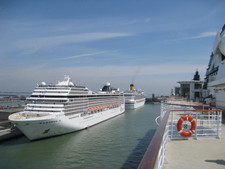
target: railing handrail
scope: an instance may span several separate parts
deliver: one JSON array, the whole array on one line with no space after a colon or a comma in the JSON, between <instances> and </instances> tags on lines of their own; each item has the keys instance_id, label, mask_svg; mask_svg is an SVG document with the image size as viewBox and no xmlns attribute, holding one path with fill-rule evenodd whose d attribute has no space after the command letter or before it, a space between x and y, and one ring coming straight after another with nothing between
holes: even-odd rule
<instances>
[{"instance_id":1,"label":"railing handrail","mask_svg":"<svg viewBox=\"0 0 225 169\"><path fill-rule=\"evenodd\" d=\"M208 107L210 106L206 106L200 103L201 104L196 104L194 101L193 104L182 104L176 103L178 104L172 103L166 103L167 105L178 106L192 107ZM188 103L188 102L187 101L187 103Z\"/></svg>"},{"instance_id":2,"label":"railing handrail","mask_svg":"<svg viewBox=\"0 0 225 169\"><path fill-rule=\"evenodd\" d=\"M146 152L145 153L143 158L138 167L138 169L154 169L157 160L158 154L160 149L164 134L165 129L167 125L167 123L170 113L170 111L167 111L164 116L161 122L160 121L160 125L157 129L153 137L149 146L148 147Z\"/></svg>"},{"instance_id":3,"label":"railing handrail","mask_svg":"<svg viewBox=\"0 0 225 169\"><path fill-rule=\"evenodd\" d=\"M197 112L202 112L200 111L205 112L222 112L223 110L216 109L212 110L206 110L208 109L200 110L187 110L183 109L179 110L180 109L173 109L175 110L170 110L171 112L174 111L182 111L186 112L184 111Z\"/></svg>"}]
</instances>

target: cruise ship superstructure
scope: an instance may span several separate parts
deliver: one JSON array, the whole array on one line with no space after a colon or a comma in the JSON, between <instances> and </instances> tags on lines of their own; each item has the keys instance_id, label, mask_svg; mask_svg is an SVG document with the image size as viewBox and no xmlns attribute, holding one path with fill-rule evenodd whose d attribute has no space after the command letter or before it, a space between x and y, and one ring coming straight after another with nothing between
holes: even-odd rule
<instances>
[{"instance_id":1,"label":"cruise ship superstructure","mask_svg":"<svg viewBox=\"0 0 225 169\"><path fill-rule=\"evenodd\" d=\"M221 31L218 31L216 36L214 44L213 51L211 55L208 67L206 74L206 82L209 93L212 97L213 98L215 98L216 106L218 108L224 109L225 111L225 25L224 25Z\"/></svg>"},{"instance_id":2,"label":"cruise ship superstructure","mask_svg":"<svg viewBox=\"0 0 225 169\"><path fill-rule=\"evenodd\" d=\"M145 99L144 92L140 90L135 90L134 85L135 84L130 84L130 89L124 92L125 98L125 108L128 109L134 109L138 108L142 106L144 106L145 102Z\"/></svg>"},{"instance_id":3,"label":"cruise ship superstructure","mask_svg":"<svg viewBox=\"0 0 225 169\"><path fill-rule=\"evenodd\" d=\"M22 112L16 113L9 116L9 120L27 136L31 140L39 139L68 133L84 129L109 119L124 113L125 109L125 103L124 94L117 89L111 87L110 83L108 83L104 86L100 92L96 93L91 91L87 88L82 86L77 86L72 83L70 77L66 76L63 81L59 82L55 85L47 85L43 82L35 88L31 96L27 98L28 103Z\"/></svg>"}]
</instances>

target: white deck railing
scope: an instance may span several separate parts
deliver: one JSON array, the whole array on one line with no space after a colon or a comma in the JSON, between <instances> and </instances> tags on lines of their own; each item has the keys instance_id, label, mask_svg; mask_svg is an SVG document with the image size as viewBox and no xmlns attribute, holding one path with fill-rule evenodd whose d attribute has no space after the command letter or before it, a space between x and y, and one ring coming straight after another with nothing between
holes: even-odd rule
<instances>
[{"instance_id":1,"label":"white deck railing","mask_svg":"<svg viewBox=\"0 0 225 169\"><path fill-rule=\"evenodd\" d=\"M184 137L179 134L177 130L177 125L178 121L181 117L182 116L187 115L193 117L196 122L196 128L194 133L189 137L192 137L196 139L206 137L213 137L220 138L221 134L222 120L222 111L220 110L171 110L170 112L170 116L168 121L169 129L169 136L171 140L178 139L184 139ZM187 130L191 128L191 124L189 122L187 125L186 123Z\"/></svg>"},{"instance_id":2,"label":"white deck railing","mask_svg":"<svg viewBox=\"0 0 225 169\"><path fill-rule=\"evenodd\" d=\"M165 155L166 146L169 140L184 139L192 138L196 139L201 138L220 138L221 134L222 126L222 110L211 109L207 108L207 110L204 109L204 106L198 103L190 102L185 101L187 100L169 100L171 101L161 103L161 114L160 116L164 123L160 123L159 127L164 129L159 132L164 132L162 137L155 137L155 134L152 141L141 162L138 169L162 169L163 165L166 160ZM189 137L185 137L181 136L177 129L177 123L180 118L185 115L193 117L196 123L196 128L194 133ZM157 152L153 153L151 152L155 150L154 145L156 141L161 142ZM188 130L192 125L187 122L186 127ZM154 160L154 155L158 156ZM160 138L162 140L156 140ZM152 162L155 165L151 165ZM156 131L156 132L158 136L158 132ZM166 118L167 122L165 120Z\"/></svg>"},{"instance_id":3,"label":"white deck railing","mask_svg":"<svg viewBox=\"0 0 225 169\"><path fill-rule=\"evenodd\" d=\"M202 108L198 110L193 107L191 107L191 104L178 104L174 102L174 104L170 102L169 104L167 103L162 103L161 115L165 113L165 111L169 111L170 112L170 116L168 120L169 130L169 138L173 140L174 139L184 139L184 137L179 134L177 130L177 125L178 121L182 116L187 115L193 117L196 122L196 127L195 132L190 136L196 139L206 137L213 137L220 138L221 134L222 120L222 110L214 109L210 108L206 109L202 109ZM191 128L191 124L190 123L186 123L186 127L187 129ZM188 105L188 107L185 106Z\"/></svg>"},{"instance_id":4,"label":"white deck railing","mask_svg":"<svg viewBox=\"0 0 225 169\"><path fill-rule=\"evenodd\" d=\"M163 137L160 148L158 154L157 160L155 165L154 168L155 169L161 169L163 166L165 161L167 161L165 157L166 146L169 140L170 140L169 131L169 126L168 123L165 129Z\"/></svg>"}]
</instances>

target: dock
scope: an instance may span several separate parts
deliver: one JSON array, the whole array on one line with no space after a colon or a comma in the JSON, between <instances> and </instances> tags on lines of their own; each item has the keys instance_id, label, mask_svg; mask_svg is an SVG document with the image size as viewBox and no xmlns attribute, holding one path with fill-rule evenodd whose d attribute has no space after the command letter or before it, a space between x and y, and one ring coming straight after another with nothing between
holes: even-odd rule
<instances>
[{"instance_id":1,"label":"dock","mask_svg":"<svg viewBox=\"0 0 225 169\"><path fill-rule=\"evenodd\" d=\"M12 127L8 119L8 116L11 114L21 111L23 109L20 107L16 107L18 108L4 109L0 110L0 142L3 141L7 140L17 137L24 135L16 128L12 128Z\"/></svg>"},{"instance_id":2,"label":"dock","mask_svg":"<svg viewBox=\"0 0 225 169\"><path fill-rule=\"evenodd\" d=\"M160 114L161 121L157 130L151 142L148 147L146 152L140 164L139 165L138 169L187 169L191 168L196 169L202 168L207 169L220 169L225 168L225 124L222 123L222 110L217 109L198 103L185 100L180 100L172 99L168 100L161 104L161 116ZM179 125L182 129L179 133ZM186 133L191 134L185 136ZM177 123L181 120L181 123ZM186 119L187 115L189 117Z\"/></svg>"},{"instance_id":3,"label":"dock","mask_svg":"<svg viewBox=\"0 0 225 169\"><path fill-rule=\"evenodd\" d=\"M0 129L0 142L3 141L15 138L23 135L20 130L16 128L12 129L10 128L6 128L8 129Z\"/></svg>"}]
</instances>

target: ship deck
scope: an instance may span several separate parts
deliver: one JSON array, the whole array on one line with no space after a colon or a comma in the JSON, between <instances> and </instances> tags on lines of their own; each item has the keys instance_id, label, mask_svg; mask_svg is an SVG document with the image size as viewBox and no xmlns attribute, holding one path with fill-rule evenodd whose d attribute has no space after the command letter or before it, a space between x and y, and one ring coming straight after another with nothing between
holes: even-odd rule
<instances>
[{"instance_id":1,"label":"ship deck","mask_svg":"<svg viewBox=\"0 0 225 169\"><path fill-rule=\"evenodd\" d=\"M162 118L159 126L138 168L139 169L187 169L191 168L196 169L202 168L207 169L220 169L225 168L225 153L224 149L225 145L225 119L222 119L222 110L214 109L214 108L199 104L195 102L188 101L182 100L176 100L172 98L171 100L167 100L166 102L161 104L161 116ZM194 131L193 135L189 137L184 137L180 136L177 130L178 119L188 115L193 117L197 126ZM188 126L194 127L194 123L192 124L184 123L184 131L185 129L185 125L190 125Z\"/></svg>"},{"instance_id":2,"label":"ship deck","mask_svg":"<svg viewBox=\"0 0 225 169\"><path fill-rule=\"evenodd\" d=\"M190 137L187 139L172 139L167 143L165 151L165 159L164 164L162 168L165 169L187 169L191 168L196 169L202 168L207 169L224 169L225 167L225 118L222 118L221 130L221 135L218 137ZM210 117L210 112L206 113L209 115L207 120L210 122L211 119L212 121L212 117ZM175 121L178 116L178 112L174 113L174 117ZM206 125L207 121L204 121ZM218 117L215 118L218 120ZM194 106L198 106L200 105L196 105Z\"/></svg>"},{"instance_id":3,"label":"ship deck","mask_svg":"<svg viewBox=\"0 0 225 169\"><path fill-rule=\"evenodd\" d=\"M164 164L163 169L187 169L191 168L196 169L202 168L207 169L224 169L225 167L225 120L223 119L221 138L220 139L204 138L196 140L195 139L183 140L177 140L169 141L167 145L166 152L165 157L166 155L166 164Z\"/></svg>"}]
</instances>

